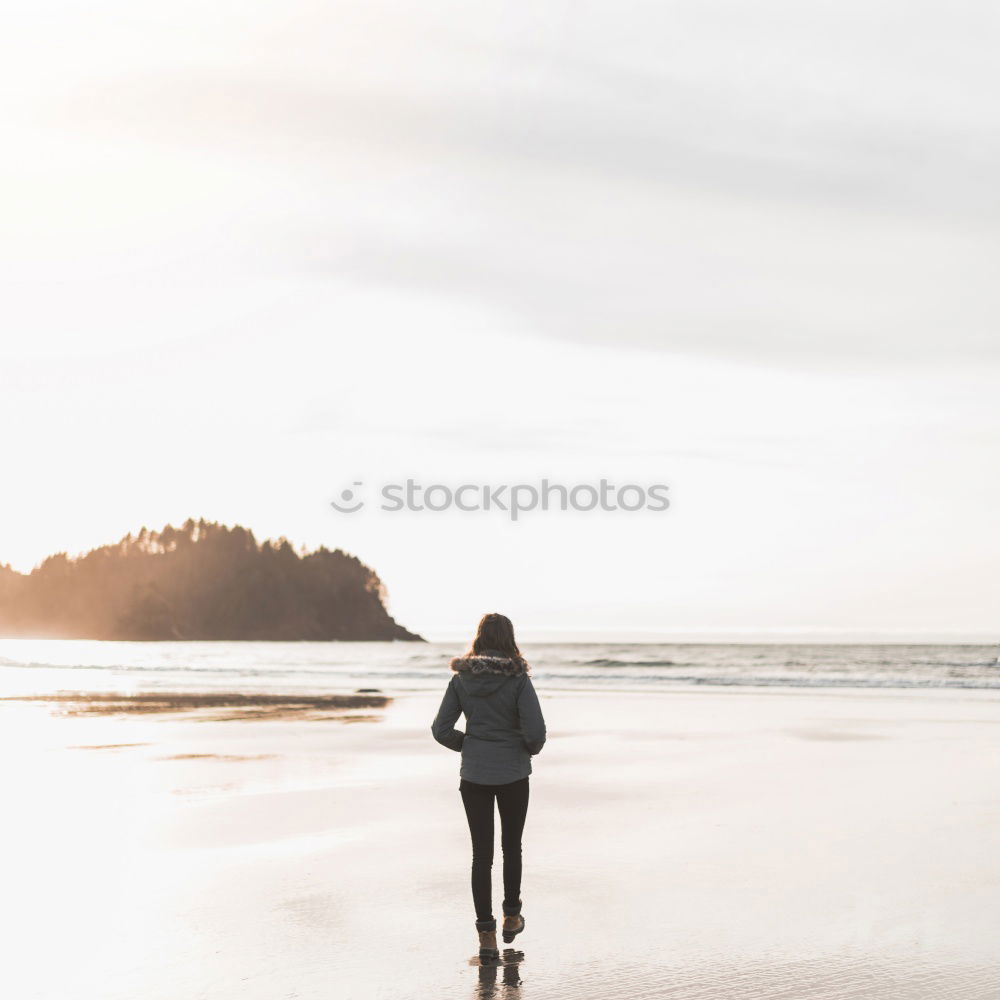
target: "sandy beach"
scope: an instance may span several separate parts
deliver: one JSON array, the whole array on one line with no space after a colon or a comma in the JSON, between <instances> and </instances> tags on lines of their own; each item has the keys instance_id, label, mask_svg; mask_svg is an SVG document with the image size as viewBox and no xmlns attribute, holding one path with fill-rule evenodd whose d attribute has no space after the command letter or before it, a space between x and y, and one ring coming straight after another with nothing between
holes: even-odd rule
<instances>
[{"instance_id":1,"label":"sandy beach","mask_svg":"<svg viewBox=\"0 0 1000 1000\"><path fill-rule=\"evenodd\" d=\"M280 998L637 998L994 998L1000 974L1000 818L996 730L1000 697L988 691L686 689L649 693L540 691L551 737L535 766L524 846L524 933L497 968L479 967L468 883L468 835L457 789L459 758L433 742L428 729L439 695L422 692L359 705L271 705L173 703L150 711L125 711L114 701L81 713L52 701L0 702L0 729L7 758L3 928L7 993L22 1000L276 1000Z\"/></svg>"}]
</instances>

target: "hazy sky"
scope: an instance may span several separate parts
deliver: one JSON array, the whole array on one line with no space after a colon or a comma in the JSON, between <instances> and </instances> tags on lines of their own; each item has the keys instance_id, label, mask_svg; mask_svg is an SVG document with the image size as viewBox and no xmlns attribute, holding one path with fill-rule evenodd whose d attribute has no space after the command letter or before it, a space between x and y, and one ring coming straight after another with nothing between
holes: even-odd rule
<instances>
[{"instance_id":1,"label":"hazy sky","mask_svg":"<svg viewBox=\"0 0 1000 1000\"><path fill-rule=\"evenodd\" d=\"M430 637L466 630L484 609L506 611L527 632L604 630L620 636L723 628L989 632L998 627L1000 459L1000 200L1000 80L995 53L1000 14L981 3L633 3L579 4L258 2L238 5L39 2L12 11L0 42L6 149L0 165L4 457L0 557L25 570L52 550L79 551L139 528L199 515L354 552L381 572L397 619ZM483 514L337 516L327 502L356 479L374 485L409 476L429 482L668 482L674 506L667 514L530 515L517 524Z\"/></svg>"}]
</instances>

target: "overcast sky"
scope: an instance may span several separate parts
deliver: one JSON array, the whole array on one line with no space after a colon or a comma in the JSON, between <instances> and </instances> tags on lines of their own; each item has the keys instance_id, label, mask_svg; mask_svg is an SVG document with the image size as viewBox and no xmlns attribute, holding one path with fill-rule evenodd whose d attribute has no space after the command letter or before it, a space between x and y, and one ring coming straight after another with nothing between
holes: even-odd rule
<instances>
[{"instance_id":1,"label":"overcast sky","mask_svg":"<svg viewBox=\"0 0 1000 1000\"><path fill-rule=\"evenodd\" d=\"M999 14L983 3L537 3L254 2L245 5L32 2L10 13L0 44L6 151L0 166L4 479L0 511L0 559L25 570L53 550L80 551L140 528L202 515L304 543L346 547L380 571L399 621L431 637L465 631L483 610L504 610L528 633L641 635L721 629L982 632L998 629L1000 358L998 265L1000 144ZM428 482L668 482L674 506L667 514L534 514L516 524L488 515L336 515L327 502L356 480L372 487L409 476Z\"/></svg>"}]
</instances>

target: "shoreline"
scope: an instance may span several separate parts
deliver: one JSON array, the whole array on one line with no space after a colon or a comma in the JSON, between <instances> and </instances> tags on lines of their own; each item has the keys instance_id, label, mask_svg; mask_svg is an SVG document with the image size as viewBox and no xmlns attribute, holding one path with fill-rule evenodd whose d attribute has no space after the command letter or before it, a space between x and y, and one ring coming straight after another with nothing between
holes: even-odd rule
<instances>
[{"instance_id":1,"label":"shoreline","mask_svg":"<svg viewBox=\"0 0 1000 1000\"><path fill-rule=\"evenodd\" d=\"M384 710L396 702L432 700L437 689L372 688L353 691L250 692L226 689L187 691L147 690L140 691L70 690L0 695L0 704L32 704L54 706L55 713L68 716L186 715L209 709L231 710L234 721L255 710L263 710L261 718L273 710L275 718L289 716L323 719L322 711L342 712L366 708ZM604 683L591 686L548 684L538 686L538 696L543 699L575 697L585 698L622 697L725 695L736 697L765 693L771 696L842 698L941 698L972 696L1000 702L1000 688L965 685L887 685L831 684L675 683L637 684L618 686ZM448 680L442 677L441 694Z\"/></svg>"}]
</instances>

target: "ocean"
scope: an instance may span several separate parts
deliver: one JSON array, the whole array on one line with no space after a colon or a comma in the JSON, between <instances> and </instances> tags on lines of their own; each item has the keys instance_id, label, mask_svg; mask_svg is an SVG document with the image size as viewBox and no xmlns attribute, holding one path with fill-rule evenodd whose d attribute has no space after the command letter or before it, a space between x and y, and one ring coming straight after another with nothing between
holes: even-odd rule
<instances>
[{"instance_id":1,"label":"ocean","mask_svg":"<svg viewBox=\"0 0 1000 1000\"><path fill-rule=\"evenodd\" d=\"M80 640L0 639L0 697L58 692L227 691L250 693L341 693L374 688L388 695L442 688L450 676L448 660L464 650L459 643L108 642ZM673 687L884 688L1000 689L1000 668L995 645L597 643L534 643L523 647L538 689L614 689L622 691L656 690Z\"/></svg>"}]
</instances>

